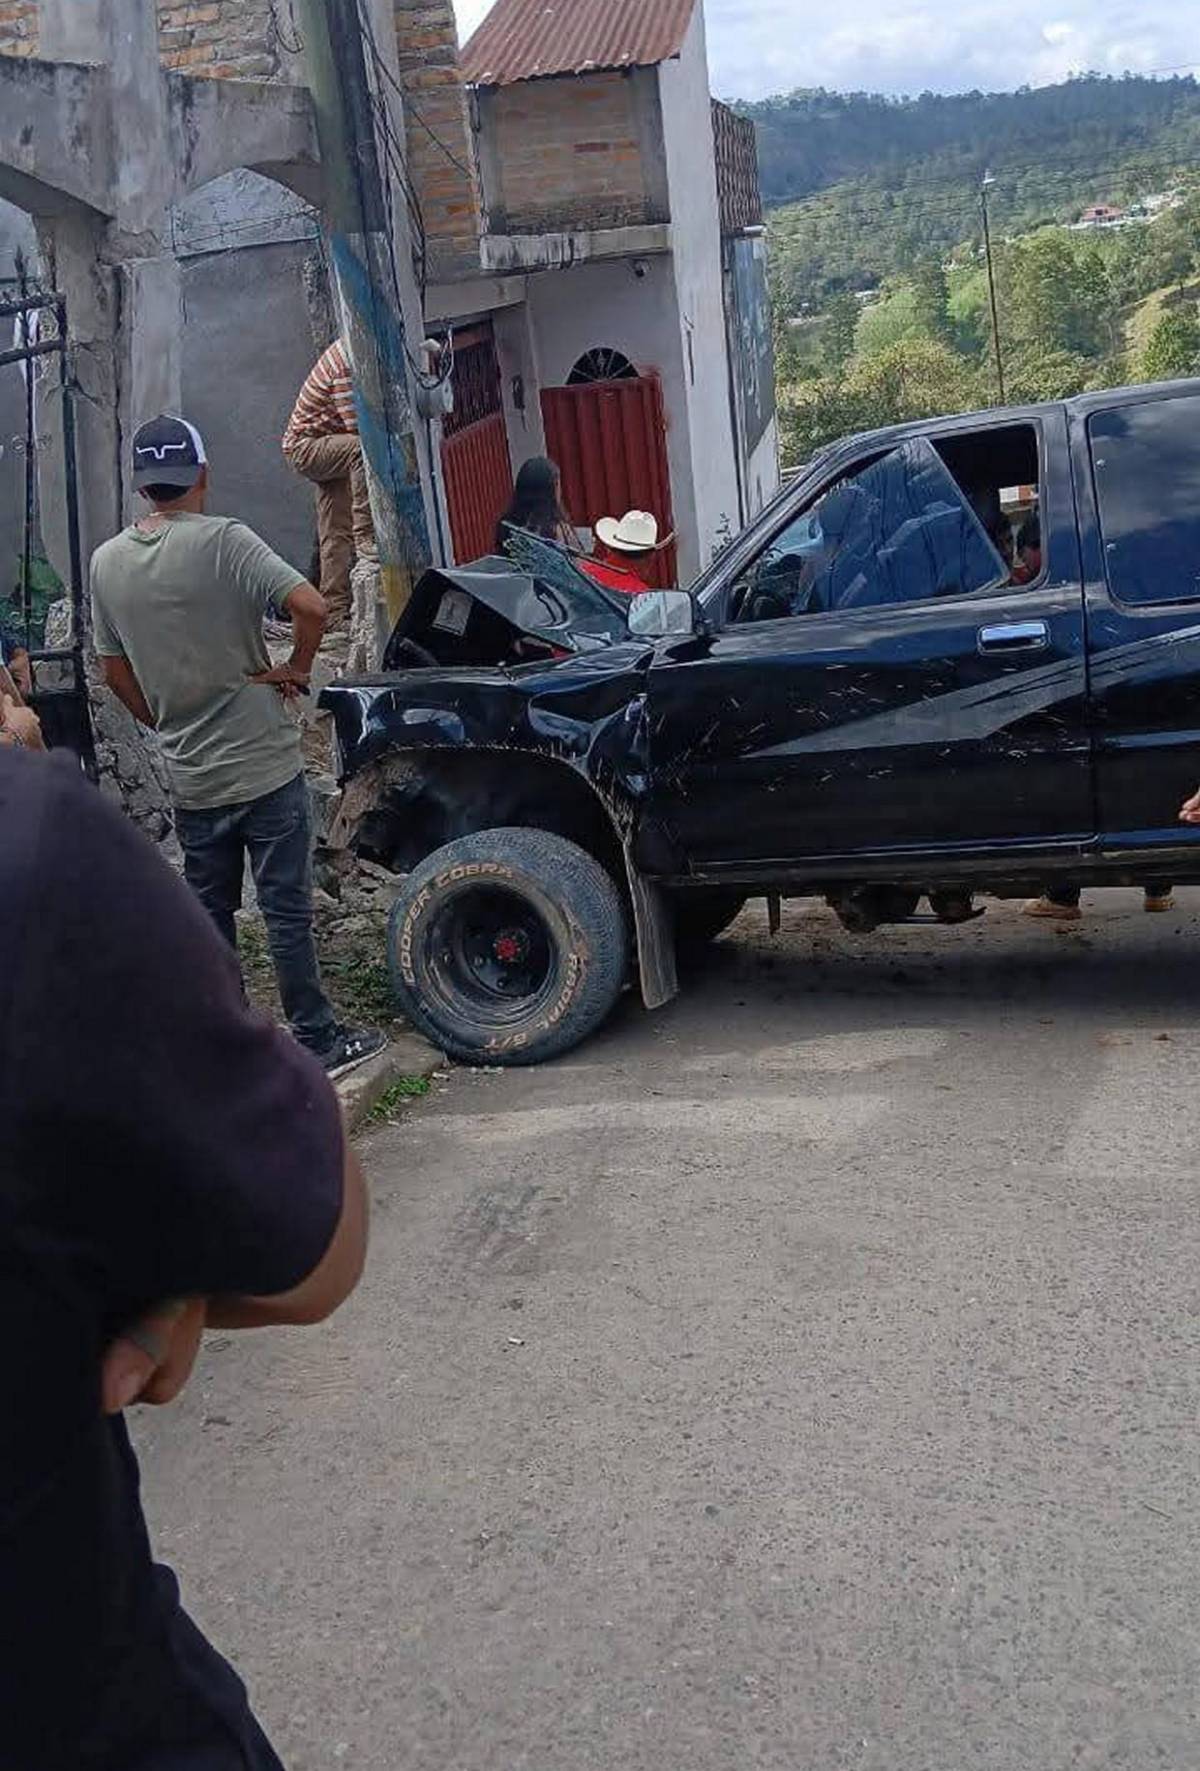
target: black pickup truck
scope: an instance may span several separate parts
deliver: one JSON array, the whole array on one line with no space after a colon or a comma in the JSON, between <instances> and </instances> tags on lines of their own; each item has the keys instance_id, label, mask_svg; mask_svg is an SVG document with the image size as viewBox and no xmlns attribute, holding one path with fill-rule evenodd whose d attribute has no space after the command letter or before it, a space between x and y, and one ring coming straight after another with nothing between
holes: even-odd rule
<instances>
[{"instance_id":1,"label":"black pickup truck","mask_svg":"<svg viewBox=\"0 0 1200 1771\"><path fill-rule=\"evenodd\" d=\"M428 584L450 652L417 650L418 666L334 684L322 698L334 717L345 789L334 839L406 875L390 925L390 963L403 1011L451 1055L493 1063L532 1063L566 1051L601 1023L635 970L649 1008L675 993L677 955L717 936L749 897L823 896L856 929L907 916L924 893L953 921L977 894L1021 896L1057 882L1095 886L1200 878L1200 833L1178 823L1179 805L1200 781L1200 380L1089 395L1073 401L917 423L847 439L815 459L689 591L652 592L589 622L577 645L562 622L497 664L459 663L472 600L433 573ZM493 561L475 569L484 580L513 566Z\"/></svg>"}]
</instances>

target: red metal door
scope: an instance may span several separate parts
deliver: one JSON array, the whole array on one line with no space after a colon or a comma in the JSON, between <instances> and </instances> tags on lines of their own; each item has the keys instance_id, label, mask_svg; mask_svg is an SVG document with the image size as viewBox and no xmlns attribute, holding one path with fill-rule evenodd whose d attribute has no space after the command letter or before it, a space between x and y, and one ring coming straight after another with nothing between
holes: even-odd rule
<instances>
[{"instance_id":1,"label":"red metal door","mask_svg":"<svg viewBox=\"0 0 1200 1771\"><path fill-rule=\"evenodd\" d=\"M634 378L544 389L541 398L548 453L561 469L565 504L575 525L593 527L601 516L621 516L631 509L649 510L658 519L660 536L671 535L674 529L662 389L657 375L645 375ZM677 582L676 550L672 544L656 555L647 579L651 587L668 588Z\"/></svg>"},{"instance_id":2,"label":"red metal door","mask_svg":"<svg viewBox=\"0 0 1200 1771\"><path fill-rule=\"evenodd\" d=\"M453 554L457 563L471 562L493 552L496 527L512 496L513 483L504 414L496 413L468 426L442 441L442 460Z\"/></svg>"},{"instance_id":3,"label":"red metal door","mask_svg":"<svg viewBox=\"0 0 1200 1771\"><path fill-rule=\"evenodd\" d=\"M500 389L500 376L490 324L465 331L456 337L454 373L455 410L443 429L442 458L452 555L456 563L468 563L493 552L496 526L512 496L513 477Z\"/></svg>"}]
</instances>

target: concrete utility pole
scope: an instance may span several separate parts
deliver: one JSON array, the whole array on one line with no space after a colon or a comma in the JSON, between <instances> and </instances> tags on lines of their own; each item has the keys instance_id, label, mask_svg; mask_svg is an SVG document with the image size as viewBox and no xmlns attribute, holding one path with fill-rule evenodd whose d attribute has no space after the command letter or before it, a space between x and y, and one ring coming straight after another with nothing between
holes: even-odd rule
<instances>
[{"instance_id":1,"label":"concrete utility pole","mask_svg":"<svg viewBox=\"0 0 1200 1771\"><path fill-rule=\"evenodd\" d=\"M999 324L997 296L990 226L989 203L989 192L995 181L991 174L985 172L980 189L980 196L991 318L992 338L999 403L1003 407L1007 402Z\"/></svg>"},{"instance_id":2,"label":"concrete utility pole","mask_svg":"<svg viewBox=\"0 0 1200 1771\"><path fill-rule=\"evenodd\" d=\"M393 623L409 601L415 580L430 563L430 544L410 393L411 366L396 253L411 257L406 225L393 237L392 209L384 190L391 168L381 169L378 122L368 74L360 0L296 0L308 84L313 98L324 177L324 215L341 316L352 365L385 600ZM395 213L406 215L402 196Z\"/></svg>"}]
</instances>

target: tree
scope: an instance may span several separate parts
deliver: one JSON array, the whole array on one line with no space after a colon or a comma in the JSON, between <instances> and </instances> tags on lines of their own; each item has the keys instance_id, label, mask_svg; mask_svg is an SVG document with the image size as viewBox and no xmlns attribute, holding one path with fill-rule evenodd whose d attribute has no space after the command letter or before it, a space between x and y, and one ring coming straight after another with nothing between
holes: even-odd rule
<instances>
[{"instance_id":1,"label":"tree","mask_svg":"<svg viewBox=\"0 0 1200 1771\"><path fill-rule=\"evenodd\" d=\"M1116 342L1117 306L1105 261L1095 248L1087 248L1076 257L1077 273L1074 293L1075 305L1074 323L1076 330L1075 348L1085 354L1094 355L1107 348L1111 350Z\"/></svg>"},{"instance_id":2,"label":"tree","mask_svg":"<svg viewBox=\"0 0 1200 1771\"><path fill-rule=\"evenodd\" d=\"M879 300L864 308L857 335L857 356L872 356L904 339L922 336L922 330L918 316L915 292L911 284L903 282L888 289Z\"/></svg>"},{"instance_id":3,"label":"tree","mask_svg":"<svg viewBox=\"0 0 1200 1771\"><path fill-rule=\"evenodd\" d=\"M786 469L794 469L809 461L815 452L830 442L861 427L857 409L851 397L847 395L841 376L824 376L800 383L781 385L779 392L779 416L782 461Z\"/></svg>"},{"instance_id":4,"label":"tree","mask_svg":"<svg viewBox=\"0 0 1200 1771\"><path fill-rule=\"evenodd\" d=\"M1081 393L1088 385L1093 366L1086 357L1071 351L1033 347L1016 351L1006 358L1006 386L1008 398L1014 403L1021 404L1063 399Z\"/></svg>"},{"instance_id":5,"label":"tree","mask_svg":"<svg viewBox=\"0 0 1200 1771\"><path fill-rule=\"evenodd\" d=\"M1170 285L1182 290L1194 271L1196 262L1197 236L1200 225L1194 202L1190 200L1179 208L1163 215L1150 228L1145 250L1148 268L1152 278L1150 289Z\"/></svg>"},{"instance_id":6,"label":"tree","mask_svg":"<svg viewBox=\"0 0 1200 1771\"><path fill-rule=\"evenodd\" d=\"M1200 324L1193 304L1171 308L1160 318L1150 335L1142 354L1140 372L1143 379L1148 381L1165 380L1192 375L1200 371Z\"/></svg>"},{"instance_id":7,"label":"tree","mask_svg":"<svg viewBox=\"0 0 1200 1771\"><path fill-rule=\"evenodd\" d=\"M823 353L827 366L835 372L840 372L854 352L856 334L860 318L860 305L852 294L845 292L834 298L827 311L823 340Z\"/></svg>"},{"instance_id":8,"label":"tree","mask_svg":"<svg viewBox=\"0 0 1200 1771\"><path fill-rule=\"evenodd\" d=\"M919 331L933 339L948 340L950 336L949 309L949 292L946 274L941 262L937 257L924 256L914 267L910 279L914 294L914 314Z\"/></svg>"},{"instance_id":9,"label":"tree","mask_svg":"<svg viewBox=\"0 0 1200 1771\"><path fill-rule=\"evenodd\" d=\"M930 338L906 337L873 355L857 359L847 377L846 392L865 416L865 425L885 425L922 417L932 417L971 409L982 402L979 378L970 365L946 345Z\"/></svg>"},{"instance_id":10,"label":"tree","mask_svg":"<svg viewBox=\"0 0 1200 1771\"><path fill-rule=\"evenodd\" d=\"M1069 236L1057 229L1017 242L1005 251L1001 259L1001 329L1017 347L1069 351L1087 355L1097 355L1110 340L1111 292L1103 262L1093 251L1077 257Z\"/></svg>"}]
</instances>

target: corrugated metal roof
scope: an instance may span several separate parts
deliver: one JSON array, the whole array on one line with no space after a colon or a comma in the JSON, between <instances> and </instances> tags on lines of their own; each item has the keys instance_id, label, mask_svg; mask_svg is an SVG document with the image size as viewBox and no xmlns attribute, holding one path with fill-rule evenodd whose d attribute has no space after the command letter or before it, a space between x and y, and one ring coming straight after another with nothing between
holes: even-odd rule
<instances>
[{"instance_id":1,"label":"corrugated metal roof","mask_svg":"<svg viewBox=\"0 0 1200 1771\"><path fill-rule=\"evenodd\" d=\"M680 53L693 13L695 0L498 0L462 51L461 65L465 80L475 85L502 86L530 79L658 64Z\"/></svg>"}]
</instances>

